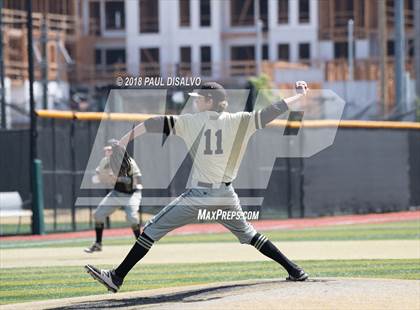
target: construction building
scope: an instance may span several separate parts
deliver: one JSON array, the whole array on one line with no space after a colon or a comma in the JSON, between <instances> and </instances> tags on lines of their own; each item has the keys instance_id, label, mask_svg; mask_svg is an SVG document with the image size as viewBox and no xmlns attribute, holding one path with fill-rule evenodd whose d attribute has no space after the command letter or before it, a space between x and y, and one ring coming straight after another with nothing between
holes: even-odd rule
<instances>
[{"instance_id":1,"label":"construction building","mask_svg":"<svg viewBox=\"0 0 420 310\"><path fill-rule=\"evenodd\" d=\"M243 84L247 77L256 74L259 69L270 76L276 85L286 85L300 78L320 86L327 86L340 92L341 87L333 83L349 80L348 55L348 22L353 19L354 31L354 81L365 81L366 98L377 99L377 81L379 77L379 41L377 1L352 0L220 0L55 0L34 0L33 5L36 95L40 106L41 86L46 77L42 75L43 64L47 63L47 74L49 93L47 107L54 108L68 105L71 95L70 89L81 87L91 90L100 86L113 85L117 76L200 76L203 80L212 79L231 84ZM4 0L2 13L3 23L3 50L8 101L23 108L27 97L25 91L27 84L26 22L25 0ZM406 60L407 72L414 78L413 59L414 51L413 0L405 0ZM387 68L390 86L392 87L394 27L393 0L386 0Z\"/></svg>"}]
</instances>

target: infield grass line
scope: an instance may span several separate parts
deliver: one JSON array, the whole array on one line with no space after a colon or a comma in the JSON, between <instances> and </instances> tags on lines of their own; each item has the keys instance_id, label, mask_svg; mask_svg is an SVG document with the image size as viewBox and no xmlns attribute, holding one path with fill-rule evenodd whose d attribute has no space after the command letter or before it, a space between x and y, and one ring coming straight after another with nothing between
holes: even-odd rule
<instances>
[{"instance_id":1,"label":"infield grass line","mask_svg":"<svg viewBox=\"0 0 420 310\"><path fill-rule=\"evenodd\" d=\"M420 221L416 220L411 221L384 223L360 224L330 226L326 227L299 229L282 229L265 231L262 233L273 241L312 241L335 240L397 240L420 239ZM36 241L2 241L0 244L0 249L17 248L42 247L86 247L94 240L83 238L81 239L54 240ZM237 242L236 238L229 232L224 233L201 234L173 235L166 236L158 243L194 243L217 242ZM132 244L134 240L131 235L126 237L104 237L104 245L127 245Z\"/></svg>"}]
</instances>

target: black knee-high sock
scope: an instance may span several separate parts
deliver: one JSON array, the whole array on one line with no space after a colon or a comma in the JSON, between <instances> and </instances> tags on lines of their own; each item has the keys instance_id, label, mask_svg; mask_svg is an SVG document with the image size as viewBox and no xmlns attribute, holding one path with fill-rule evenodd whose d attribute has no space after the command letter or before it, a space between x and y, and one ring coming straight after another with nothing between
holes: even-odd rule
<instances>
[{"instance_id":1,"label":"black knee-high sock","mask_svg":"<svg viewBox=\"0 0 420 310\"><path fill-rule=\"evenodd\" d=\"M282 253L278 249L268 238L261 234L257 233L252 239L251 244L263 254L277 262L287 270L289 274L295 274L298 266L291 261Z\"/></svg>"},{"instance_id":2,"label":"black knee-high sock","mask_svg":"<svg viewBox=\"0 0 420 310\"><path fill-rule=\"evenodd\" d=\"M104 227L104 223L95 223L96 240L96 244L97 243L101 244L102 243L102 239Z\"/></svg>"},{"instance_id":3,"label":"black knee-high sock","mask_svg":"<svg viewBox=\"0 0 420 310\"><path fill-rule=\"evenodd\" d=\"M147 253L153 245L154 241L146 235L145 236L144 231L139 237L134 245L123 261L115 270L117 276L123 279L139 260L141 260Z\"/></svg>"},{"instance_id":4,"label":"black knee-high sock","mask_svg":"<svg viewBox=\"0 0 420 310\"><path fill-rule=\"evenodd\" d=\"M132 227L133 234L134 234L136 239L139 238L140 234L140 225L138 224L134 225Z\"/></svg>"}]
</instances>

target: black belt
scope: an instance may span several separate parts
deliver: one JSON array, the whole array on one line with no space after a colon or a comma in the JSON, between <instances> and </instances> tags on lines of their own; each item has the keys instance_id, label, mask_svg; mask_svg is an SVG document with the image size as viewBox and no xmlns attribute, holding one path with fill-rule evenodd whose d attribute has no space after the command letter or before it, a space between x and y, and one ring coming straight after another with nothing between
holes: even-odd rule
<instances>
[{"instance_id":1,"label":"black belt","mask_svg":"<svg viewBox=\"0 0 420 310\"><path fill-rule=\"evenodd\" d=\"M197 186L201 187L212 188L213 188L213 185L215 184L204 182L198 181L197 184ZM232 182L222 182L222 184L225 184L227 186L231 185Z\"/></svg>"}]
</instances>

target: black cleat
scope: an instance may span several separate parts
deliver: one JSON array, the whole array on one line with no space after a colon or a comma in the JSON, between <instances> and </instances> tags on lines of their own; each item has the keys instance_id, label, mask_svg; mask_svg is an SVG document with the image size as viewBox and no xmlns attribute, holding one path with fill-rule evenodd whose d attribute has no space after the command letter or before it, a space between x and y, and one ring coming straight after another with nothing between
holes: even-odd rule
<instances>
[{"instance_id":1,"label":"black cleat","mask_svg":"<svg viewBox=\"0 0 420 310\"><path fill-rule=\"evenodd\" d=\"M288 281L303 281L307 280L309 276L308 275L303 269L298 269L296 274L293 275L289 274L289 276L285 279Z\"/></svg>"},{"instance_id":2,"label":"black cleat","mask_svg":"<svg viewBox=\"0 0 420 310\"><path fill-rule=\"evenodd\" d=\"M99 243L95 242L89 247L84 249L84 250L86 253L90 253L102 251L102 245Z\"/></svg>"},{"instance_id":3,"label":"black cleat","mask_svg":"<svg viewBox=\"0 0 420 310\"><path fill-rule=\"evenodd\" d=\"M123 279L122 279L116 275L114 270L105 270L99 269L89 264L84 267L89 274L96 280L102 284L110 291L114 293L116 293L119 289L123 282Z\"/></svg>"}]
</instances>

